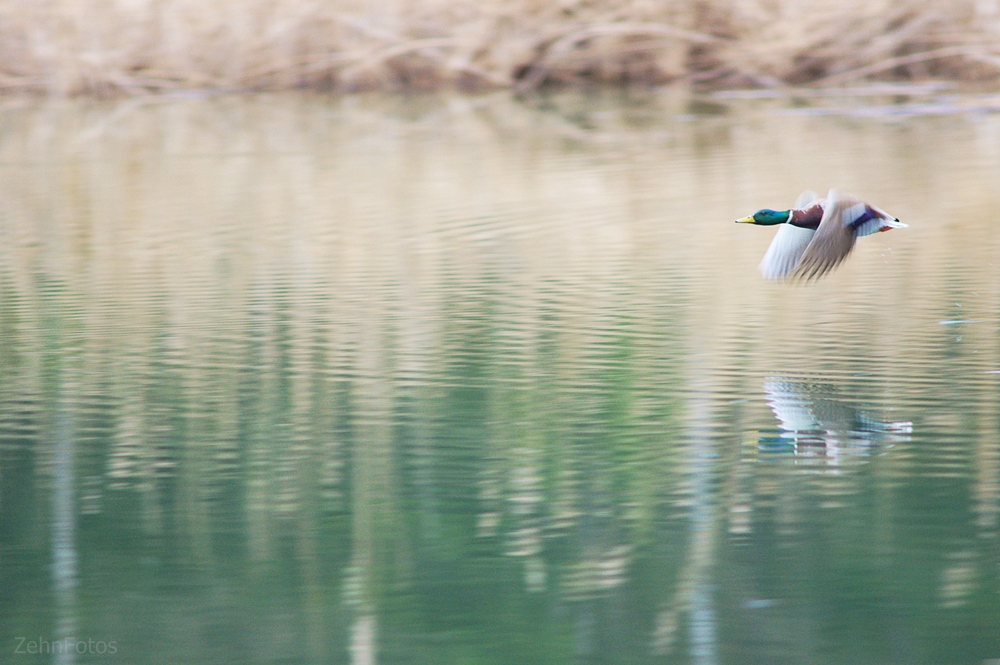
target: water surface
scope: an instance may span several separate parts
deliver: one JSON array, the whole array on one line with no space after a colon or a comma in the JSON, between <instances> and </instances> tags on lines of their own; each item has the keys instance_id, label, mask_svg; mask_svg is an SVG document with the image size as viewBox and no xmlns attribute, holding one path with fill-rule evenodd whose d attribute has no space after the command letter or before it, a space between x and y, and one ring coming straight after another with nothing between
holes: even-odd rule
<instances>
[{"instance_id":1,"label":"water surface","mask_svg":"<svg viewBox=\"0 0 1000 665\"><path fill-rule=\"evenodd\" d=\"M983 663L1000 658L1000 232L1000 116L963 97L932 100L869 96L854 100L698 98L671 91L640 95L554 95L522 102L508 97L327 97L294 95L117 101L8 101L0 113L0 661L21 663ZM834 186L864 196L911 227L862 239L850 260L822 280L808 285L765 282L755 269L774 232L731 222L759 208L788 206L802 190Z\"/></svg>"}]
</instances>

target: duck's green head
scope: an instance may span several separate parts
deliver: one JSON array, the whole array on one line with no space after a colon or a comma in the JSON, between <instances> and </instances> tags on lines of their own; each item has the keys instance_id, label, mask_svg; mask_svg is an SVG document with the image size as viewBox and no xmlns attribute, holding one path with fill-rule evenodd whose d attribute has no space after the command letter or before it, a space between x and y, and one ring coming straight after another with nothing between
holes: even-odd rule
<instances>
[{"instance_id":1,"label":"duck's green head","mask_svg":"<svg viewBox=\"0 0 1000 665\"><path fill-rule=\"evenodd\" d=\"M750 216L736 220L737 223L747 223L761 225L775 225L785 223L789 221L791 210L778 211L767 209L762 209L755 212Z\"/></svg>"}]
</instances>

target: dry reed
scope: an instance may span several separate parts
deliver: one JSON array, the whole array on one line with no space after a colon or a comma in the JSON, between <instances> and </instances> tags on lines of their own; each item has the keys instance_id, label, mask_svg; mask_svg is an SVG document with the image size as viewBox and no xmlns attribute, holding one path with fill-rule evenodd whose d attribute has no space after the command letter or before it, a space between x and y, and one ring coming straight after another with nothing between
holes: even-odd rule
<instances>
[{"instance_id":1,"label":"dry reed","mask_svg":"<svg viewBox=\"0 0 1000 665\"><path fill-rule=\"evenodd\" d=\"M665 0L456 1L418 0L368 4L357 0L222 0L210 4L193 0L45 0L38 2L0 0L0 90L67 94L191 90L270 90L300 87L330 89L513 88L522 91L553 83L622 82L658 83L682 79L707 87L833 84L867 79L912 80L931 78L996 81L1000 76L1000 0Z\"/></svg>"}]
</instances>

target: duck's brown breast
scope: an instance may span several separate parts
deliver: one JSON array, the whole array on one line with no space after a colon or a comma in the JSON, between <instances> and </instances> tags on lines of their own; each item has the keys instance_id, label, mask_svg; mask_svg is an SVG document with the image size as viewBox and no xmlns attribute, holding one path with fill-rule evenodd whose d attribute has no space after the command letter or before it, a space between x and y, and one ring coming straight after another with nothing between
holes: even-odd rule
<instances>
[{"instance_id":1,"label":"duck's brown breast","mask_svg":"<svg viewBox=\"0 0 1000 665\"><path fill-rule=\"evenodd\" d=\"M824 212L823 201L821 200L801 209L792 209L789 221L790 225L814 230L818 228Z\"/></svg>"}]
</instances>

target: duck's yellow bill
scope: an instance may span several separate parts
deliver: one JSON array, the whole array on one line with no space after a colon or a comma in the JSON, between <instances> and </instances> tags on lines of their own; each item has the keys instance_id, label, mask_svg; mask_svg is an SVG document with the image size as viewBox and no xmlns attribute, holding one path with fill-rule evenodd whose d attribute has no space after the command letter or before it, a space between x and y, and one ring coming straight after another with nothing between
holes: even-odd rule
<instances>
[{"instance_id":1,"label":"duck's yellow bill","mask_svg":"<svg viewBox=\"0 0 1000 665\"><path fill-rule=\"evenodd\" d=\"M746 216L748 217L741 218L736 220L736 223L754 223L754 219L753 216Z\"/></svg>"}]
</instances>

